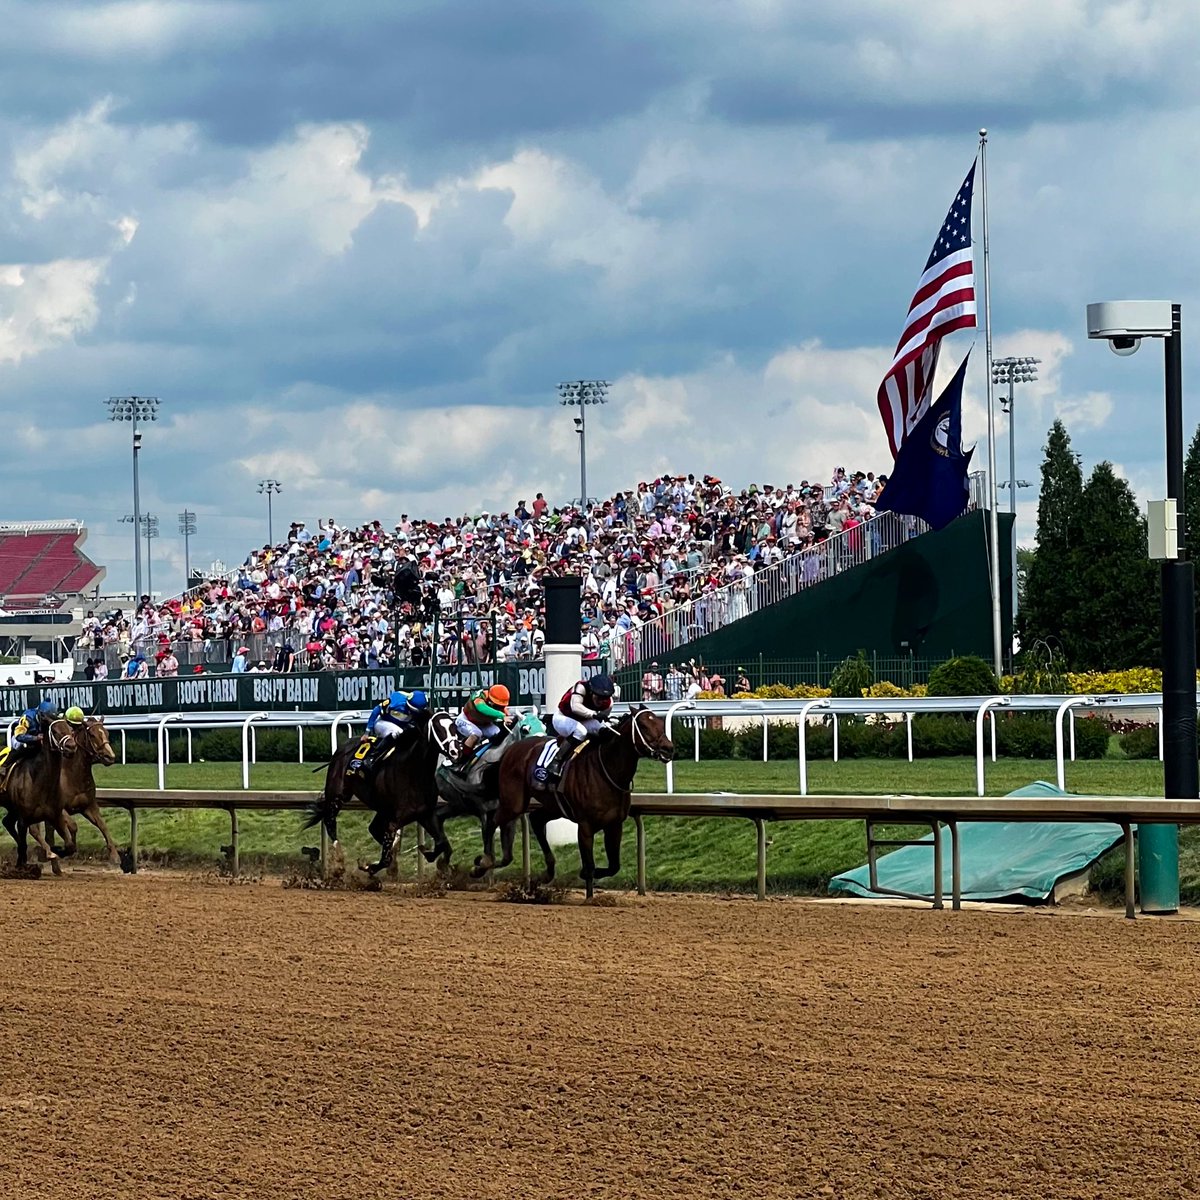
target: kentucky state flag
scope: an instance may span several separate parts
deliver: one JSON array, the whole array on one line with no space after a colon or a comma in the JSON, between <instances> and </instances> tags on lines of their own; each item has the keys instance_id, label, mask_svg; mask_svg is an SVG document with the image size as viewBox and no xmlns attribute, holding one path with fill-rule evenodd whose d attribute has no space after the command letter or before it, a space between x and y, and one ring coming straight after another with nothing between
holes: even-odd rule
<instances>
[{"instance_id":1,"label":"kentucky state flag","mask_svg":"<svg viewBox=\"0 0 1200 1200\"><path fill-rule=\"evenodd\" d=\"M962 447L962 391L969 353L948 386L906 438L895 461L893 471L875 506L878 511L888 511L920 517L935 529L942 529L966 510L969 495L968 468L974 450L964 453Z\"/></svg>"}]
</instances>

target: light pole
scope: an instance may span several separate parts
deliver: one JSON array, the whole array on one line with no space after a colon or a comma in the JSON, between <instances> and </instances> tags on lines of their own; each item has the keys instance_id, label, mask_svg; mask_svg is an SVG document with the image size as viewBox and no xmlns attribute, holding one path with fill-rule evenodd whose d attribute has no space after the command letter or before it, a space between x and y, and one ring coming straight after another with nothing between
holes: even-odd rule
<instances>
[{"instance_id":1,"label":"light pole","mask_svg":"<svg viewBox=\"0 0 1200 1200\"><path fill-rule=\"evenodd\" d=\"M261 481L258 486L258 493L267 495L268 505L268 544L274 546L273 532L272 496L282 491L281 485L278 480L269 478Z\"/></svg>"},{"instance_id":2,"label":"light pole","mask_svg":"<svg viewBox=\"0 0 1200 1200\"><path fill-rule=\"evenodd\" d=\"M559 383L557 388L560 398L560 403L564 406L578 407L581 413L575 420L576 428L580 438L580 476L581 510L586 508L587 500L586 455L586 406L604 404L609 386L608 380L578 380Z\"/></svg>"},{"instance_id":3,"label":"light pole","mask_svg":"<svg viewBox=\"0 0 1200 1200\"><path fill-rule=\"evenodd\" d=\"M135 525L135 539L144 535L146 542L147 594L152 595L152 584L151 539L159 536L159 518L152 514L140 514L136 516L127 515L121 518L121 523L129 523Z\"/></svg>"},{"instance_id":4,"label":"light pole","mask_svg":"<svg viewBox=\"0 0 1200 1200\"><path fill-rule=\"evenodd\" d=\"M106 401L110 421L128 421L132 423L133 477L133 503L135 587L135 610L140 601L142 590L140 543L140 508L138 464L141 445L141 434L138 428L139 421L156 421L160 399L154 396L132 396L110 396Z\"/></svg>"},{"instance_id":5,"label":"light pole","mask_svg":"<svg viewBox=\"0 0 1200 1200\"><path fill-rule=\"evenodd\" d=\"M1121 301L1087 305L1088 337L1107 340L1115 353L1124 356L1136 353L1143 338L1164 338L1164 350L1167 501L1160 512L1161 524L1150 528L1150 544L1160 543L1153 556L1161 560L1162 667L1164 796L1169 799L1194 800L1200 797L1200 768L1197 761L1196 680L1196 642L1193 565L1188 559L1185 521L1182 387L1181 305L1167 301ZM1138 867L1142 911L1164 913L1177 911L1179 902L1178 825L1141 824L1138 830ZM1172 507L1176 527L1169 527Z\"/></svg>"},{"instance_id":6,"label":"light pole","mask_svg":"<svg viewBox=\"0 0 1200 1200\"><path fill-rule=\"evenodd\" d=\"M190 586L190 547L189 543L190 537L197 532L196 514L186 509L178 514L179 532L183 535L185 543L185 592Z\"/></svg>"},{"instance_id":7,"label":"light pole","mask_svg":"<svg viewBox=\"0 0 1200 1200\"><path fill-rule=\"evenodd\" d=\"M995 384L1008 384L1008 397L1001 397L1002 410L1007 414L1009 430L1009 487L1010 512L1013 517L1011 540L1012 617L1014 621L1017 613L1017 548L1016 531L1017 487L1015 463L1015 384L1037 381L1039 358L1026 356L1010 357L992 361L992 379Z\"/></svg>"}]
</instances>

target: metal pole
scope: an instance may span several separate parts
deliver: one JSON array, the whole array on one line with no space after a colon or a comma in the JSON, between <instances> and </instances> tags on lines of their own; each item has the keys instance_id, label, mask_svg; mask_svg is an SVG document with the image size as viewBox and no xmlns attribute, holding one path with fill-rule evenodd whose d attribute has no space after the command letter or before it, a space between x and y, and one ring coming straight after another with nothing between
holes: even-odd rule
<instances>
[{"instance_id":1,"label":"metal pole","mask_svg":"<svg viewBox=\"0 0 1200 1200\"><path fill-rule=\"evenodd\" d=\"M586 405L580 405L580 469L581 491L581 511L586 507L587 499L586 452Z\"/></svg>"},{"instance_id":2,"label":"metal pole","mask_svg":"<svg viewBox=\"0 0 1200 1200\"><path fill-rule=\"evenodd\" d=\"M996 441L993 376L992 329L990 291L990 250L987 187L987 129L980 129L980 164L983 240L983 278L985 318L986 379L987 395L989 519L993 649L993 664L997 678L1003 674L1002 632L1000 592L997 479L996 474Z\"/></svg>"},{"instance_id":3,"label":"metal pole","mask_svg":"<svg viewBox=\"0 0 1200 1200\"><path fill-rule=\"evenodd\" d=\"M1164 794L1167 799L1196 799L1200 794L1200 770L1197 763L1196 688L1196 647L1193 564L1188 560L1185 520L1181 316L1180 305L1172 305L1172 335L1165 340L1165 378L1167 497L1177 501L1179 559L1163 561L1162 568ZM1143 912L1168 913L1179 909L1178 826L1138 824L1138 869L1141 881L1141 905Z\"/></svg>"},{"instance_id":4,"label":"metal pole","mask_svg":"<svg viewBox=\"0 0 1200 1200\"><path fill-rule=\"evenodd\" d=\"M269 535L268 544L274 546L273 535L272 492L268 489L268 529Z\"/></svg>"},{"instance_id":5,"label":"metal pole","mask_svg":"<svg viewBox=\"0 0 1200 1200\"><path fill-rule=\"evenodd\" d=\"M152 567L151 544L151 529L148 513L146 521L146 535L147 547L146 558L147 580L147 593L152 595Z\"/></svg>"},{"instance_id":6,"label":"metal pole","mask_svg":"<svg viewBox=\"0 0 1200 1200\"><path fill-rule=\"evenodd\" d=\"M1008 372L1009 446L1009 470L1010 512L1015 518L1016 512L1015 440L1015 415L1014 404L1015 370L1010 367Z\"/></svg>"},{"instance_id":7,"label":"metal pole","mask_svg":"<svg viewBox=\"0 0 1200 1200\"><path fill-rule=\"evenodd\" d=\"M133 410L133 527L135 547L135 613L142 595L142 579L140 545L141 532L140 515L139 474L138 467L139 439L136 405Z\"/></svg>"}]
</instances>

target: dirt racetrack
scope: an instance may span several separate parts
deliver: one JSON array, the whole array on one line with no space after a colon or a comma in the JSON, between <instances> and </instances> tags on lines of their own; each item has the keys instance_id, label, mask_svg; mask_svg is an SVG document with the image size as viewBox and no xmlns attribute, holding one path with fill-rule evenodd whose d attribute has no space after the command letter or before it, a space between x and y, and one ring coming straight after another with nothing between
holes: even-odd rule
<instances>
[{"instance_id":1,"label":"dirt racetrack","mask_svg":"<svg viewBox=\"0 0 1200 1200\"><path fill-rule=\"evenodd\" d=\"M612 907L512 905L481 897L315 892L191 879L75 872L59 880L0 882L0 1172L5 1196L93 1198L342 1197L655 1197L1053 1198L1194 1197L1200 1187L1200 1136L1195 1125L1200 923L1025 913L949 912L781 901L623 897Z\"/></svg>"}]
</instances>

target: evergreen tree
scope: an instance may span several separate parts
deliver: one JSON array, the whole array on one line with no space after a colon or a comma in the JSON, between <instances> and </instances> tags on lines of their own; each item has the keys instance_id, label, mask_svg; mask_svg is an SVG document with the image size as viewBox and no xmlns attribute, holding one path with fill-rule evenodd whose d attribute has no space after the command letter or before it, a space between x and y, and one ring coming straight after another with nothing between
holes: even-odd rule
<instances>
[{"instance_id":1,"label":"evergreen tree","mask_svg":"<svg viewBox=\"0 0 1200 1200\"><path fill-rule=\"evenodd\" d=\"M1036 552L1029 563L1018 621L1018 630L1022 647L1027 650L1042 641L1066 649L1064 622L1076 596L1071 574L1074 547L1077 541L1083 486L1082 474L1065 427L1057 418L1049 430L1042 467L1036 538Z\"/></svg>"},{"instance_id":2,"label":"evergreen tree","mask_svg":"<svg viewBox=\"0 0 1200 1200\"><path fill-rule=\"evenodd\" d=\"M1077 670L1121 669L1160 662L1159 574L1156 565L1147 558L1147 526L1128 483L1116 476L1109 462L1098 463L1083 490L1067 582L1070 595L1061 612L1064 648L1070 665Z\"/></svg>"}]
</instances>

